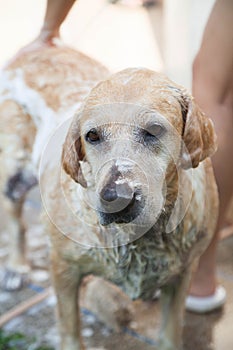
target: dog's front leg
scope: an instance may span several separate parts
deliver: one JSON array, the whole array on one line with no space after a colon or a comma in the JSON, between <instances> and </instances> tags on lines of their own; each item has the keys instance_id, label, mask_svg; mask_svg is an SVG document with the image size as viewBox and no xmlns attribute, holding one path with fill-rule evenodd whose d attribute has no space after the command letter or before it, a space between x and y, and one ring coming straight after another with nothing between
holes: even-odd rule
<instances>
[{"instance_id":1,"label":"dog's front leg","mask_svg":"<svg viewBox=\"0 0 233 350\"><path fill-rule=\"evenodd\" d=\"M52 256L52 272L54 284L53 283L57 299L57 305L58 321L61 340L61 350L84 350L85 348L82 342L80 331L80 317L78 300L79 288L82 278L78 270L72 265L61 259L61 257L56 257Z\"/></svg>"},{"instance_id":2,"label":"dog's front leg","mask_svg":"<svg viewBox=\"0 0 233 350\"><path fill-rule=\"evenodd\" d=\"M162 317L160 334L159 339L159 350L182 350L182 334L184 314L184 303L188 286L190 279L190 271L185 271L175 282L162 288L162 293L160 301L161 305Z\"/></svg>"}]
</instances>

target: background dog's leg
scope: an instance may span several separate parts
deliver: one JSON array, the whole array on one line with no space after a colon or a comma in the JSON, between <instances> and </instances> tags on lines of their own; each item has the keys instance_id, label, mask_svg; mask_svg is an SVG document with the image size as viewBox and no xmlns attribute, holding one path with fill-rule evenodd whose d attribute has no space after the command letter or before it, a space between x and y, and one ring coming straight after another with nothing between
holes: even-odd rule
<instances>
[{"instance_id":1,"label":"background dog's leg","mask_svg":"<svg viewBox=\"0 0 233 350\"><path fill-rule=\"evenodd\" d=\"M24 199L18 201L5 200L5 207L8 214L8 219L7 232L9 236L9 251L8 260L5 268L1 272L1 287L6 290L16 290L22 287L28 280L28 276L30 268L26 261L25 252L25 228L22 219L22 214Z\"/></svg>"},{"instance_id":2,"label":"background dog's leg","mask_svg":"<svg viewBox=\"0 0 233 350\"><path fill-rule=\"evenodd\" d=\"M190 271L185 271L173 284L167 285L162 288L161 302L162 320L159 342L159 350L182 350L182 333L184 313L184 303L186 294L190 279Z\"/></svg>"},{"instance_id":3,"label":"background dog's leg","mask_svg":"<svg viewBox=\"0 0 233 350\"><path fill-rule=\"evenodd\" d=\"M52 265L53 285L55 289L55 293L57 297L57 307L59 326L60 333L61 339L61 350L84 350L85 348L82 342L80 331L80 317L78 300L79 288L82 278L79 273L78 269L66 262L60 257L52 255L51 259Z\"/></svg>"},{"instance_id":4,"label":"background dog's leg","mask_svg":"<svg viewBox=\"0 0 233 350\"><path fill-rule=\"evenodd\" d=\"M18 91L14 83L7 79L6 90L2 90L0 106L0 127L1 131L0 144L0 187L1 203L5 210L3 215L3 219L8 219L7 223L6 232L8 236L9 258L6 264L7 269L1 269L0 283L4 289L11 290L18 289L26 282L30 267L26 264L24 251L25 247L25 231L22 219L22 215L24 200L28 192L37 182L37 176L36 171L31 161L31 154L36 133L36 128L32 119L25 110L25 106L22 106L9 97L7 97L8 86L11 86L14 91ZM4 77L2 88L4 87Z\"/></svg>"}]
</instances>

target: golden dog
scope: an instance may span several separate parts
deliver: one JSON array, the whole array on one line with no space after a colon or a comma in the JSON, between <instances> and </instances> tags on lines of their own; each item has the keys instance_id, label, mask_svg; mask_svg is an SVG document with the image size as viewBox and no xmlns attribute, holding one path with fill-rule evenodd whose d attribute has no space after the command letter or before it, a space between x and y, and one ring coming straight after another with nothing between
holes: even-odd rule
<instances>
[{"instance_id":1,"label":"golden dog","mask_svg":"<svg viewBox=\"0 0 233 350\"><path fill-rule=\"evenodd\" d=\"M51 262L54 285L58 301L58 313L62 350L79 350L84 348L80 334L79 306L77 300L79 287L84 276L91 274L99 275L116 283L132 298L150 299L157 288L161 288L162 323L159 344L159 350L169 350L181 349L181 336L184 302L192 266L210 242L215 227L218 208L217 190L209 157L216 150L216 141L212 123L200 110L193 99L185 90L162 75L146 69L126 69L99 83L90 93L71 123L59 128L50 141L42 158L41 173L41 188L44 205L50 220L46 220L51 240ZM65 133L69 126L68 132L64 142ZM60 162L61 152L63 170Z\"/></svg>"},{"instance_id":2,"label":"golden dog","mask_svg":"<svg viewBox=\"0 0 233 350\"><path fill-rule=\"evenodd\" d=\"M10 217L8 229L11 249L3 284L8 289L14 289L22 284L21 272L25 264L23 239L25 230L21 218L24 200L27 193L37 180L37 169L41 158L40 176L42 197L49 220L45 219L51 239L51 262L54 285L58 300L58 313L61 336L62 350L84 349L80 335L80 325L77 299L79 287L83 277L91 273L102 276L116 283L132 298L151 298L156 288L162 288L162 321L159 349L179 349L181 345L181 329L184 300L191 268L210 241L215 225L218 203L215 183L209 157L216 149L214 132L210 120L200 111L191 97L180 87L161 75L145 69L129 69L119 73L102 82L92 90L71 124L69 119L79 107L84 98L98 81L105 79L108 73L100 64L73 50L65 48L48 48L37 52L27 53L9 65L1 74L0 99L1 127L1 184L3 203ZM42 150L55 129L54 134L42 155ZM61 153L63 166L68 176L61 168ZM15 280L15 271L19 271L19 277ZM69 128L68 134L64 143L65 133Z\"/></svg>"}]
</instances>

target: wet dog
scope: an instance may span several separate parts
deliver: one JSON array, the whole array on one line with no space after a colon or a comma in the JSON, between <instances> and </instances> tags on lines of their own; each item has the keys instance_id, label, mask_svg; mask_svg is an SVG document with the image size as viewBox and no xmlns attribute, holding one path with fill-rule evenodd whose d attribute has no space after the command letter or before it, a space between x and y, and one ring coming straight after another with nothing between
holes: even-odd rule
<instances>
[{"instance_id":1,"label":"wet dog","mask_svg":"<svg viewBox=\"0 0 233 350\"><path fill-rule=\"evenodd\" d=\"M59 123L72 115L93 86L100 80L109 75L106 69L86 56L71 49L54 47L23 54L13 61L4 69L0 73L0 128L1 132L0 143L0 183L1 201L4 211L4 216L8 216L7 225L5 229L9 238L9 258L1 272L1 284L4 289L11 290L20 288L27 278L29 267L25 257L25 229L22 217L25 199L30 189L37 184L38 176L38 166L42 151L50 135Z\"/></svg>"},{"instance_id":2,"label":"wet dog","mask_svg":"<svg viewBox=\"0 0 233 350\"><path fill-rule=\"evenodd\" d=\"M78 292L83 277L89 274L99 275L117 284L133 299L139 298L150 299L156 288L161 288L162 319L159 345L159 349L181 349L181 337L184 301L192 267L196 260L209 244L215 228L218 206L216 186L209 156L213 154L216 148L216 141L212 123L201 111L193 99L185 90L162 75L146 69L128 69L111 76L94 87L74 117L70 126L65 124L59 128L50 141L42 161L41 172L41 190L44 204L49 220L45 219L51 240L51 262L54 285L58 301L58 315L61 338L61 349L66 350L84 349L80 333L79 306L77 302Z\"/></svg>"}]
</instances>

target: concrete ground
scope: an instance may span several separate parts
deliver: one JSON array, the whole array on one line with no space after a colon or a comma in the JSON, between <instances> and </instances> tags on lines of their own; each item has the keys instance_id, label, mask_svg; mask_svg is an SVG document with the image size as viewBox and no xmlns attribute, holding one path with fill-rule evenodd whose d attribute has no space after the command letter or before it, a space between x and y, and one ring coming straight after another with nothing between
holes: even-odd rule
<instances>
[{"instance_id":1,"label":"concrete ground","mask_svg":"<svg viewBox=\"0 0 233 350\"><path fill-rule=\"evenodd\" d=\"M195 0L164 0L163 6L157 6L148 10L139 6L132 5L133 1L128 0L130 7L123 4L111 5L105 0L78 0L61 30L65 42L98 59L114 71L130 66L144 66L165 72L173 79L189 88L191 80L191 63L199 44L203 26L214 0ZM202 316L186 312L184 335L185 350L229 350L233 348L232 326L233 322L233 236L229 232L219 244L218 259L218 278L227 291L227 302L223 309ZM83 305L82 319L83 323L82 333L88 348L94 347L109 350L148 350L156 346L156 342L159 323L159 313L158 300L147 303L137 301L132 304L135 311L133 322L119 333L115 332L99 321L93 310L88 310L88 305ZM40 205L38 191L34 191L29 197L25 206L25 218L28 223L28 247L27 254L33 268L32 283L21 291L12 293L0 291L0 316L4 315L22 302L27 302L36 296L42 296L50 285L48 271L48 247L46 238L42 232L39 220ZM42 20L46 1L42 0L12 0L6 1L0 0L0 39L1 47L0 66L18 50L35 37L39 30ZM59 340L56 332L54 310L56 301L52 294L41 302L31 307L24 313L13 318L2 327L8 332L23 332L30 340L17 343L16 348L20 350L32 350L39 346L50 346L55 347ZM4 262L7 256L8 236L4 229L4 213L0 218L0 226L3 230L0 236L0 263Z\"/></svg>"}]
</instances>

